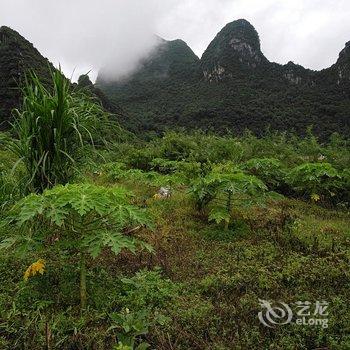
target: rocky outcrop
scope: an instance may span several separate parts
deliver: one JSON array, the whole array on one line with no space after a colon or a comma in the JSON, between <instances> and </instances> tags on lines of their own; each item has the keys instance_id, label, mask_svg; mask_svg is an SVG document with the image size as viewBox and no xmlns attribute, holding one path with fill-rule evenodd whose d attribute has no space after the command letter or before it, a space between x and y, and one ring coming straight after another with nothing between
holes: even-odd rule
<instances>
[{"instance_id":1,"label":"rocky outcrop","mask_svg":"<svg viewBox=\"0 0 350 350\"><path fill-rule=\"evenodd\" d=\"M339 57L335 65L337 72L337 83L340 84L344 82L348 83L350 80L350 41L345 44L345 48L340 52Z\"/></svg>"},{"instance_id":2,"label":"rocky outcrop","mask_svg":"<svg viewBox=\"0 0 350 350\"><path fill-rule=\"evenodd\" d=\"M210 44L204 53L201 59L201 64L204 76L207 81L219 81L226 78L232 78L243 73L244 71L245 75L250 69L255 69L267 63L268 61L260 50L260 40L258 34L253 26L247 20L241 19L228 24L221 30Z\"/></svg>"}]
</instances>

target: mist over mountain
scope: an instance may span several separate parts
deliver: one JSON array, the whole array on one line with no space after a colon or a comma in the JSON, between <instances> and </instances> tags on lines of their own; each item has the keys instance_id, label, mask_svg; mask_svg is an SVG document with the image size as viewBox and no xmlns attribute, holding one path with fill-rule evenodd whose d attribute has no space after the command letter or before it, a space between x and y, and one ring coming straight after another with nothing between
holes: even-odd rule
<instances>
[{"instance_id":1,"label":"mist over mountain","mask_svg":"<svg viewBox=\"0 0 350 350\"><path fill-rule=\"evenodd\" d=\"M154 46L147 57L139 60L138 67L134 72L121 78L109 73L113 68L113 62L100 70L95 86L87 75L80 77L78 85L97 98L107 111L117 115L123 125L133 131L142 134L149 132L160 133L169 128L180 127L238 133L248 129L258 135L263 134L267 128L284 131L295 131L302 136L311 125L315 133L322 138L327 138L333 131L345 135L350 135L350 42L348 42L340 53L337 61L330 67L321 71L314 71L290 62L285 65L270 62L262 52L258 33L247 20L241 19L228 24L216 35L200 59L183 40L168 41L154 36ZM11 117L11 109L19 107L21 99L21 89L26 72L32 70L45 82L49 82L52 65L35 47L17 32L7 27L0 27L0 120L2 128L6 128Z\"/></svg>"},{"instance_id":2,"label":"mist over mountain","mask_svg":"<svg viewBox=\"0 0 350 350\"><path fill-rule=\"evenodd\" d=\"M123 106L128 116L123 124L135 131L142 132L146 130L160 132L168 128L177 127L211 129L222 132L228 131L239 132L249 129L260 135L268 128L279 130L295 131L300 134L304 134L308 126L313 126L314 132L324 138L334 132L349 135L350 90L349 85L350 48L348 42L341 52L336 63L329 68L321 71L313 71L291 62L285 65L270 62L261 51L259 36L254 27L247 20L241 19L227 24L216 36L199 59L182 40L167 41L162 39L149 57L141 62L138 70L126 79L114 81L99 74L96 84L113 101Z\"/></svg>"}]
</instances>

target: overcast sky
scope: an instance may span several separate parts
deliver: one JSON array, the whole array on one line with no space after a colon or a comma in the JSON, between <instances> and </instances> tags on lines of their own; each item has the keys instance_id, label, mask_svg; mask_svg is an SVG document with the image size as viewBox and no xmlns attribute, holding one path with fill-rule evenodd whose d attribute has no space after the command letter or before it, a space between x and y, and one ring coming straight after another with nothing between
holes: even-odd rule
<instances>
[{"instance_id":1,"label":"overcast sky","mask_svg":"<svg viewBox=\"0 0 350 350\"><path fill-rule=\"evenodd\" d=\"M117 77L135 69L140 58L148 53L154 42L153 33L170 40L180 38L187 42L199 57L219 30L228 22L241 18L249 20L256 28L260 36L262 50L269 60L284 64L291 60L308 68L317 69L326 68L335 62L341 49L350 38L350 0L345 0L0 0L0 25L7 25L18 31L35 45L43 55L47 57L55 64L61 63L67 76L71 77L75 69L74 78L91 70L90 76L94 78L99 68L105 65L113 65Z\"/></svg>"}]
</instances>

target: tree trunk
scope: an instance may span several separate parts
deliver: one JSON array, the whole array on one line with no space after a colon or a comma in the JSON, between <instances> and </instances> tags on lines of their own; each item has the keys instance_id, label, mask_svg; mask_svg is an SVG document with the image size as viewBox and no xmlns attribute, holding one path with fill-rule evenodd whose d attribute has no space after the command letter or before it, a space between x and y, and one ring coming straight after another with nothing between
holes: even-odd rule
<instances>
[{"instance_id":1,"label":"tree trunk","mask_svg":"<svg viewBox=\"0 0 350 350\"><path fill-rule=\"evenodd\" d=\"M232 206L232 191L230 190L229 189L228 194L226 206L227 211L230 217L231 214ZM229 223L230 219L229 221L225 221L225 230L228 230Z\"/></svg>"},{"instance_id":2,"label":"tree trunk","mask_svg":"<svg viewBox=\"0 0 350 350\"><path fill-rule=\"evenodd\" d=\"M45 327L45 331L46 345L46 350L51 350L51 332L50 328L49 323L47 320Z\"/></svg>"},{"instance_id":3,"label":"tree trunk","mask_svg":"<svg viewBox=\"0 0 350 350\"><path fill-rule=\"evenodd\" d=\"M86 308L87 298L86 279L86 261L84 253L81 253L80 268L80 293L81 311L82 311Z\"/></svg>"}]
</instances>

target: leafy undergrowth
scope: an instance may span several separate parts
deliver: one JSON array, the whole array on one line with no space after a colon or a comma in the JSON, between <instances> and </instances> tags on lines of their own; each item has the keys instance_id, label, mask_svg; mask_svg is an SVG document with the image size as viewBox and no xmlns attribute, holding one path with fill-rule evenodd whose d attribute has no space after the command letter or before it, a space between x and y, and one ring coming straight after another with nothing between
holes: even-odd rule
<instances>
[{"instance_id":1,"label":"leafy undergrowth","mask_svg":"<svg viewBox=\"0 0 350 350\"><path fill-rule=\"evenodd\" d=\"M170 198L158 200L152 197L152 188L129 184L144 202L157 223L154 232L145 231L140 233L154 248L156 254L142 253L135 255L124 253L117 257L107 251L99 258L88 263L89 287L91 301L88 311L82 315L72 305L79 305L79 295L70 288L76 283L77 267L68 263L63 266L56 265L54 257L43 275L34 276L29 283L20 282L23 266L17 260L5 259L1 265L1 318L2 348L40 349L45 344L48 331L54 348L109 349L116 343L116 332L110 328L115 313L126 308L134 321L140 316L149 329L145 339L156 349L242 349L253 348L290 349L308 349L324 347L344 349L350 344L346 336L350 326L348 311L350 273L349 260L350 220L347 214L324 209L295 200L288 200L286 204L296 219L289 231L271 230L269 218L281 215L279 204L274 202L264 209L249 209L250 225L238 221L226 230L213 224L208 226L193 208L189 195L184 189L176 190ZM280 300L291 304L299 300L328 300L330 307L329 328L295 326L291 324L270 329L258 322L259 299ZM141 309L147 316L139 315ZM158 322L159 314L164 317Z\"/></svg>"},{"instance_id":2,"label":"leafy undergrowth","mask_svg":"<svg viewBox=\"0 0 350 350\"><path fill-rule=\"evenodd\" d=\"M130 194L130 203L121 202L124 206L147 212L154 225L138 226L133 238L152 246L154 250L124 251L116 255L102 242L99 246L97 257L86 256L87 308L81 311L79 289L79 269L76 256L82 251L80 233L76 228L71 206L74 201L66 197L63 186L50 190L62 192L62 199L54 198L55 204L66 210L67 223L55 230L53 236L41 228L36 234L45 238L44 245L51 246L63 231L73 235L74 239L60 240L60 249L42 250L43 257L34 249L27 249L22 259L10 252L0 256L0 349L7 349L141 349L217 349L348 349L350 345L350 323L348 304L350 297L350 218L344 193L348 190L346 183L347 154L339 152L339 157L332 158L332 169L327 165L300 167L306 156L297 156L292 149L278 147L269 155L272 146L260 141L255 154L248 146L253 142L233 143L233 151L227 155L204 155L197 149L189 155L187 141L174 137L172 148L167 146L168 139L152 151L124 144L119 147L123 157L109 150L103 159L82 166L75 180L81 185L70 185L65 188L101 190L101 197L124 187ZM260 299L283 302L292 305L298 301L325 301L329 303L328 327L304 326L292 323L269 328L259 323ZM104 220L96 229L112 230L111 224L104 216L106 208L99 209L97 205L93 208ZM47 202L45 208L34 223L38 225L49 218L52 202ZM158 193L160 186L171 186L171 196L162 198ZM286 162L272 158L280 150L291 154ZM297 180L300 170L309 173L310 181L304 186L304 178ZM127 235L133 230L124 226L125 217L117 233ZM12 232L13 227L4 224L1 229L2 238ZM30 265L32 274L26 282L22 276ZM317 162L318 150L313 158L307 158L312 163ZM50 191L34 198L50 197ZM67 254L73 242L76 249ZM224 151L222 143L215 151ZM45 260L44 271L41 264L39 258ZM84 214L89 224L89 212Z\"/></svg>"}]
</instances>

